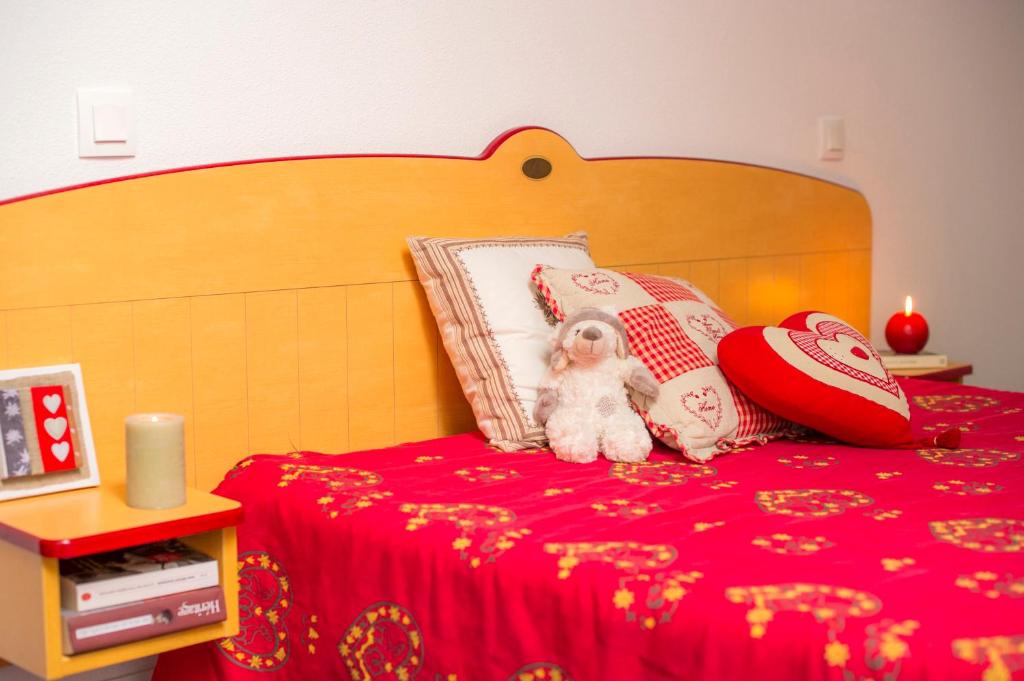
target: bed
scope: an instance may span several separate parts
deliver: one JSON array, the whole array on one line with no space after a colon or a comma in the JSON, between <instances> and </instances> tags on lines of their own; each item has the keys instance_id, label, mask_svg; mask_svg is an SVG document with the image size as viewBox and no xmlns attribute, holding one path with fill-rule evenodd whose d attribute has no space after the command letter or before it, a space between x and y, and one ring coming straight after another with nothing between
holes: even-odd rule
<instances>
[{"instance_id":1,"label":"bed","mask_svg":"<svg viewBox=\"0 0 1024 681\"><path fill-rule=\"evenodd\" d=\"M595 262L614 269L685 277L700 286L741 324L774 323L796 309L824 309L869 332L871 213L859 192L807 176L740 164L669 158L584 159L552 131L527 127L501 135L478 157L328 156L246 162L160 173L22 197L0 206L4 248L29 254L0 270L0 363L12 367L75 361L83 367L102 477L106 483L123 477L122 422L131 411L162 410L186 414L189 481L245 502L246 519L238 534L243 627L236 637L162 656L155 678L235 678L276 671L283 678L509 679L692 678L1007 678L1024 663L1022 451L1024 397L974 388L907 380L916 429L966 429L961 450L867 450L817 440L781 441L734 451L702 467L660 447L647 465L561 465L544 449L507 453L489 448L479 434L443 348L405 245L405 236L557 235L587 230Z\"/></svg>"},{"instance_id":2,"label":"bed","mask_svg":"<svg viewBox=\"0 0 1024 681\"><path fill-rule=\"evenodd\" d=\"M242 623L239 636L162 656L155 679L241 679L279 670L285 678L424 679L1004 679L1024 664L1024 576L1021 492L1024 487L1024 395L912 380L905 383L921 434L956 424L968 429L960 450L867 450L814 439L752 447L698 466L661 447L646 464L600 462L579 467L556 461L548 450L500 453L471 433L338 457L311 453L251 456L236 464L216 491L245 502L246 520L239 530Z\"/></svg>"}]
</instances>

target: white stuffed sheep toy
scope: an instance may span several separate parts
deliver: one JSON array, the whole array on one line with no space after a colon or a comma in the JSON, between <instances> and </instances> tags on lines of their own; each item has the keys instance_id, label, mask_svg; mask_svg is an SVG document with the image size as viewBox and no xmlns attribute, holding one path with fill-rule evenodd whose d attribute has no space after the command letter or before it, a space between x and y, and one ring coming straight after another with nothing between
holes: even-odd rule
<instances>
[{"instance_id":1,"label":"white stuffed sheep toy","mask_svg":"<svg viewBox=\"0 0 1024 681\"><path fill-rule=\"evenodd\" d=\"M556 328L550 366L540 385L540 394L534 410L534 420L545 427L552 451L563 461L585 463L595 461L600 450L611 461L636 462L646 460L652 448L652 441L641 417L632 409L626 389L627 385L644 397L656 399L659 385L648 369L637 359L629 356L627 335L623 324L615 314L591 307L582 309L568 317Z\"/></svg>"}]
</instances>

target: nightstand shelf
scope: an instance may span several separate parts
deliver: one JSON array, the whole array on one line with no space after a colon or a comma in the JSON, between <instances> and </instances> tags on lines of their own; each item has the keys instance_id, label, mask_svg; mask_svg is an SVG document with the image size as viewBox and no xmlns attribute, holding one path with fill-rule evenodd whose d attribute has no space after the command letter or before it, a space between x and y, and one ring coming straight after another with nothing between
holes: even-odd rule
<instances>
[{"instance_id":1,"label":"nightstand shelf","mask_svg":"<svg viewBox=\"0 0 1024 681\"><path fill-rule=\"evenodd\" d=\"M237 546L234 526L242 520L239 502L190 489L186 505L166 510L138 510L125 505L123 483L0 503L0 613L0 657L44 678L57 678L238 633ZM217 559L228 617L225 621L158 637L70 656L63 655L61 639L59 560L170 538L180 538L183 542Z\"/></svg>"},{"instance_id":2,"label":"nightstand shelf","mask_svg":"<svg viewBox=\"0 0 1024 681\"><path fill-rule=\"evenodd\" d=\"M922 369L890 369L890 373L895 376L962 383L964 377L973 373L973 367L970 363L950 362L947 366L934 368Z\"/></svg>"}]
</instances>

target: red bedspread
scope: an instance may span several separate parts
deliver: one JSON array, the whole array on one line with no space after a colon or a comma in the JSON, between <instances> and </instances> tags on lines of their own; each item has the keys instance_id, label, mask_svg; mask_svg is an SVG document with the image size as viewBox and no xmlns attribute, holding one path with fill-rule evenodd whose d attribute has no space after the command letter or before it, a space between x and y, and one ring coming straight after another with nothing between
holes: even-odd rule
<instances>
[{"instance_id":1,"label":"red bedspread","mask_svg":"<svg viewBox=\"0 0 1024 681\"><path fill-rule=\"evenodd\" d=\"M245 523L239 530L242 624L239 636L161 656L154 679L242 679L273 671L288 679L556 680L638 679L1009 679L1024 663L1024 395L910 380L906 384L917 432L959 425L966 429L962 450L862 450L815 441L775 443L727 455L701 467L659 448L646 465L560 463L548 452L506 454L491 450L474 434L337 457L315 454L250 457L231 471L217 492L245 502Z\"/></svg>"}]
</instances>

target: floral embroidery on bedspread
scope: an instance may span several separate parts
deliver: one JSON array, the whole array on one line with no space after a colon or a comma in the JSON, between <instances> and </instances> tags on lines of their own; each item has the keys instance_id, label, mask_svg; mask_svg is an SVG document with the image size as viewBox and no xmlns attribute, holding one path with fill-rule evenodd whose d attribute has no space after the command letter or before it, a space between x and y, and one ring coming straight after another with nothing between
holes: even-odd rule
<instances>
[{"instance_id":1,"label":"floral embroidery on bedspread","mask_svg":"<svg viewBox=\"0 0 1024 681\"><path fill-rule=\"evenodd\" d=\"M957 422L944 420L929 424L922 425L921 430L931 433L935 432L940 433L955 427L963 433L975 432L979 430L980 426L978 422L971 420L961 421Z\"/></svg>"},{"instance_id":2,"label":"floral embroidery on bedspread","mask_svg":"<svg viewBox=\"0 0 1024 681\"><path fill-rule=\"evenodd\" d=\"M624 499L594 501L590 506L598 515L611 518L620 518L624 519L645 517L657 513L661 513L663 509L657 503L647 503L640 501L632 501Z\"/></svg>"},{"instance_id":3,"label":"floral embroidery on bedspread","mask_svg":"<svg viewBox=\"0 0 1024 681\"><path fill-rule=\"evenodd\" d=\"M573 681L572 678L563 668L556 664L545 662L536 662L525 665L514 672L509 676L507 681Z\"/></svg>"},{"instance_id":4,"label":"floral embroidery on bedspread","mask_svg":"<svg viewBox=\"0 0 1024 681\"><path fill-rule=\"evenodd\" d=\"M926 461L937 464L969 468L982 468L995 467L1002 463L1019 460L1020 453L994 450L986 450L962 448L956 450L934 449L918 450L919 456Z\"/></svg>"},{"instance_id":5,"label":"floral embroidery on bedspread","mask_svg":"<svg viewBox=\"0 0 1024 681\"><path fill-rule=\"evenodd\" d=\"M361 491L367 488L379 486L383 480L381 476L374 472L350 467L328 466L305 464L283 464L279 467L283 472L277 486L283 488L298 482L308 483L325 489L328 493L318 498L316 502L323 512L333 519L341 515L350 515L362 509L368 508L392 495L392 492L375 490Z\"/></svg>"},{"instance_id":6,"label":"floral embroidery on bedspread","mask_svg":"<svg viewBox=\"0 0 1024 681\"><path fill-rule=\"evenodd\" d=\"M679 461L648 461L643 463L613 463L609 469L609 475L630 484L645 486L658 486L681 485L686 484L689 480L698 478L713 477L718 473L712 466Z\"/></svg>"},{"instance_id":7,"label":"floral embroidery on bedspread","mask_svg":"<svg viewBox=\"0 0 1024 681\"><path fill-rule=\"evenodd\" d=\"M863 663L863 669L859 671L843 667L843 681L867 681L877 679L884 681L895 681L899 678L904 660L910 656L910 647L907 640L914 634L921 624L914 620L905 620L897 622L884 618L881 622L868 625L865 629L865 636Z\"/></svg>"},{"instance_id":8,"label":"floral embroidery on bedspread","mask_svg":"<svg viewBox=\"0 0 1024 681\"><path fill-rule=\"evenodd\" d=\"M759 586L733 587L726 589L725 596L731 603L751 605L746 615L751 638L761 638L767 633L767 625L780 613L786 612L809 613L817 622L825 624L830 634L843 631L847 617L864 617L872 615L880 610L881 602L875 595L855 589L828 585L800 583L784 583Z\"/></svg>"},{"instance_id":9,"label":"floral embroidery on bedspread","mask_svg":"<svg viewBox=\"0 0 1024 681\"><path fill-rule=\"evenodd\" d=\"M934 483L931 487L935 490L946 494L958 496L983 496L1001 492L1005 489L1004 486L994 482L986 481L966 481L957 479Z\"/></svg>"},{"instance_id":10,"label":"floral embroidery on bedspread","mask_svg":"<svg viewBox=\"0 0 1024 681\"><path fill-rule=\"evenodd\" d=\"M834 543L823 536L808 537L804 536L795 536L785 533L778 533L768 536L756 536L750 544L780 555L793 555L800 556L813 555L823 550L833 547Z\"/></svg>"},{"instance_id":11,"label":"floral embroidery on bedspread","mask_svg":"<svg viewBox=\"0 0 1024 681\"><path fill-rule=\"evenodd\" d=\"M221 639L217 642L218 648L233 664L256 671L276 671L288 662L290 644L286 617L291 605L290 584L287 574L278 562L264 551L250 551L240 555L238 563L240 588L239 595L240 627L239 634L233 637Z\"/></svg>"},{"instance_id":12,"label":"floral embroidery on bedspread","mask_svg":"<svg viewBox=\"0 0 1024 681\"><path fill-rule=\"evenodd\" d=\"M638 622L644 629L652 629L659 624L669 622L680 601L688 592L688 586L696 583L704 575L698 571L667 570L676 560L678 553L674 547L662 544L652 545L618 541L608 542L549 543L544 546L545 552L558 556L558 579L568 579L580 564L590 562L610 564L620 573L618 587L611 596L616 609L624 610L626 622ZM642 596L642 602L638 602L637 595Z\"/></svg>"},{"instance_id":13,"label":"floral embroidery on bedspread","mask_svg":"<svg viewBox=\"0 0 1024 681\"><path fill-rule=\"evenodd\" d=\"M519 473L514 469L502 467L480 466L474 466L476 467L464 468L454 471L454 475L470 483L488 483L501 482L519 477Z\"/></svg>"},{"instance_id":14,"label":"floral embroidery on bedspread","mask_svg":"<svg viewBox=\"0 0 1024 681\"><path fill-rule=\"evenodd\" d=\"M880 678L893 681L898 677L902 660L909 655L909 646L904 639L913 635L919 624L913 620L898 622L885 620L865 626L864 656L863 663L852 659L851 646L853 636L845 633L847 619L852 618L865 618L874 616L882 609L882 603L876 595L857 589L818 584L798 583L760 585L726 588L725 595L730 602L750 606L746 614L751 639L761 639L767 634L768 624L782 613L810 614L815 621L825 626L827 639L821 655L829 666L842 669L844 681ZM863 665L863 675L859 669Z\"/></svg>"},{"instance_id":15,"label":"floral embroidery on bedspread","mask_svg":"<svg viewBox=\"0 0 1024 681\"><path fill-rule=\"evenodd\" d=\"M514 526L516 515L506 508L465 503L404 503L399 508L400 512L414 516L407 521L405 530L413 532L434 523L447 523L455 526L459 531L459 535L452 543L452 548L458 551L461 559L466 560L473 569L484 563L492 563L514 546L517 541L530 534L529 528Z\"/></svg>"},{"instance_id":16,"label":"floral embroidery on bedspread","mask_svg":"<svg viewBox=\"0 0 1024 681\"><path fill-rule=\"evenodd\" d=\"M383 601L371 605L361 612L348 627L338 645L338 651L353 681L389 680L406 681L415 677L423 665L424 648L423 633L419 625L409 611L397 603Z\"/></svg>"},{"instance_id":17,"label":"floral embroidery on bedspread","mask_svg":"<svg viewBox=\"0 0 1024 681\"><path fill-rule=\"evenodd\" d=\"M1000 404L999 400L991 397L978 395L918 395L913 398L914 405L928 411L946 413L965 413L976 412L990 407L994 407Z\"/></svg>"},{"instance_id":18,"label":"floral embroidery on bedspread","mask_svg":"<svg viewBox=\"0 0 1024 681\"><path fill-rule=\"evenodd\" d=\"M958 639L952 642L952 650L955 657L979 665L987 665L982 676L983 681L1010 681L1012 673L1024 669L1024 634Z\"/></svg>"},{"instance_id":19,"label":"floral embroidery on bedspread","mask_svg":"<svg viewBox=\"0 0 1024 681\"><path fill-rule=\"evenodd\" d=\"M979 571L972 574L959 576L955 582L956 586L966 589L971 592L983 595L987 598L994 599L1003 597L1012 598L1024 598L1024 576L1016 576L1010 573L1001 575L988 571Z\"/></svg>"},{"instance_id":20,"label":"floral embroidery on bedspread","mask_svg":"<svg viewBox=\"0 0 1024 681\"><path fill-rule=\"evenodd\" d=\"M930 522L929 526L935 538L967 549L989 553L1017 552L1024 548L1024 520L999 518L969 518Z\"/></svg>"},{"instance_id":21,"label":"floral embroidery on bedspread","mask_svg":"<svg viewBox=\"0 0 1024 681\"><path fill-rule=\"evenodd\" d=\"M781 464L796 469L806 469L825 468L836 465L837 461L836 457L822 454L806 455L802 454L792 455L793 456L780 457L776 460Z\"/></svg>"},{"instance_id":22,"label":"floral embroidery on bedspread","mask_svg":"<svg viewBox=\"0 0 1024 681\"><path fill-rule=\"evenodd\" d=\"M871 498L859 492L852 490L818 489L785 489L758 491L755 498L758 506L764 513L800 517L824 517L841 515L847 509L865 506L875 503Z\"/></svg>"},{"instance_id":23,"label":"floral embroidery on bedspread","mask_svg":"<svg viewBox=\"0 0 1024 681\"><path fill-rule=\"evenodd\" d=\"M304 614L302 618L303 631L301 635L301 640L306 646L307 652L311 655L315 655L317 651L316 644L320 636L316 628L318 625L318 616L311 614Z\"/></svg>"}]
</instances>

